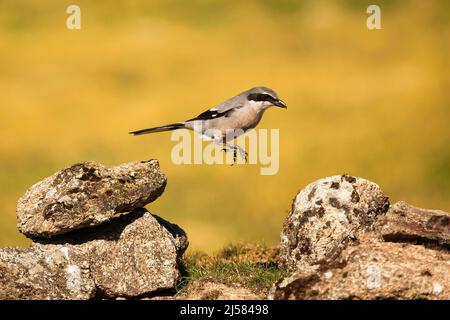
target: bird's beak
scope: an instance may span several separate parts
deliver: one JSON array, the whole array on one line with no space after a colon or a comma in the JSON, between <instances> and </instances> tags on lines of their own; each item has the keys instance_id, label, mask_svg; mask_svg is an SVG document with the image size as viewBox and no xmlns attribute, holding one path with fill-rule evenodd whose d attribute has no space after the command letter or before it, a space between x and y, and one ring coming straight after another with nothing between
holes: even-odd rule
<instances>
[{"instance_id":1,"label":"bird's beak","mask_svg":"<svg viewBox=\"0 0 450 320\"><path fill-rule=\"evenodd\" d=\"M287 109L287 106L282 100L278 99L276 100L272 103L276 106L278 106L278 107Z\"/></svg>"}]
</instances>

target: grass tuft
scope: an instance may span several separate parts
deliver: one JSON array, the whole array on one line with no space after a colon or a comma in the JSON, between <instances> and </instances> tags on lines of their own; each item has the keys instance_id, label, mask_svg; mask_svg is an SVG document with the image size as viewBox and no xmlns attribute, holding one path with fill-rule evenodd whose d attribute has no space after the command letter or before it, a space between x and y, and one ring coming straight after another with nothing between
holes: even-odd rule
<instances>
[{"instance_id":1,"label":"grass tuft","mask_svg":"<svg viewBox=\"0 0 450 320\"><path fill-rule=\"evenodd\" d=\"M202 252L197 252L189 253L183 258L182 263L184 274L182 281L178 289L181 290L192 281L206 278L223 283L231 285L236 285L244 287L254 291L268 290L275 282L287 275L287 271L279 267L276 260L276 249L262 245L248 244L232 244L227 246L213 256L209 256Z\"/></svg>"}]
</instances>

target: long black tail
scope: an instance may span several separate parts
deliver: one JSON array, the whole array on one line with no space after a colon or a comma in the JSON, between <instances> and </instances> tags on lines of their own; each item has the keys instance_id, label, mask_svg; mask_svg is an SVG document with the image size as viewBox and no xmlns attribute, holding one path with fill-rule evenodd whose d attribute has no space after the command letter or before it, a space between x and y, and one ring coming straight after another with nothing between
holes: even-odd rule
<instances>
[{"instance_id":1,"label":"long black tail","mask_svg":"<svg viewBox=\"0 0 450 320\"><path fill-rule=\"evenodd\" d=\"M173 123L175 124L170 124L168 125L150 128L134 131L130 132L130 134L137 135L141 135L151 133L169 131L178 129L186 127L184 123Z\"/></svg>"}]
</instances>

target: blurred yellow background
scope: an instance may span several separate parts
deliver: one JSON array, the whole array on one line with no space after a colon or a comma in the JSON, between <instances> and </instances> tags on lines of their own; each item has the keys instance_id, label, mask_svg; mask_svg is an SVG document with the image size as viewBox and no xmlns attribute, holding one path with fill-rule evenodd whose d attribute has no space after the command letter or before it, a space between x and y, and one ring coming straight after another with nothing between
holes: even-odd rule
<instances>
[{"instance_id":1,"label":"blurred yellow background","mask_svg":"<svg viewBox=\"0 0 450 320\"><path fill-rule=\"evenodd\" d=\"M418 206L450 210L450 67L450 1L301 1L287 0L211 1L201 0L119 1L1 0L0 5L0 146L0 246L26 245L29 241L16 230L15 208L18 199L30 186L66 166L89 159L109 165L157 157L168 180L166 191L158 200L148 206L149 210L183 227L189 235L191 248L211 252L230 242L247 241L277 244L283 220L297 191L318 178L345 172L376 181L393 201L404 200ZM267 112L259 128L280 128L280 172L273 176L260 176L258 165L173 165L170 159L171 147L170 132L132 138L128 131L187 119L244 90L257 85L273 87L288 104L288 110L272 109ZM366 7L373 3L381 5L383 30L369 31L366 27ZM65 26L67 6L74 3L81 7L81 30L70 31Z\"/></svg>"}]
</instances>

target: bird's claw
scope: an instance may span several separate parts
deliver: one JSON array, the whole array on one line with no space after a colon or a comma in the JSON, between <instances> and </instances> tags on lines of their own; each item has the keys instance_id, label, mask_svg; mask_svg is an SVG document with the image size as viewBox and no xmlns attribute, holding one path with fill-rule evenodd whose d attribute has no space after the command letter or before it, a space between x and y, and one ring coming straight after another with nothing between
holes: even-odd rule
<instances>
[{"instance_id":1,"label":"bird's claw","mask_svg":"<svg viewBox=\"0 0 450 320\"><path fill-rule=\"evenodd\" d=\"M228 149L225 147L221 150L227 152L233 151L233 164L231 164L231 166L235 164L237 161L237 156L238 150L242 160L243 158L246 164L248 161L248 154L244 149L239 146L232 146L227 148L230 148Z\"/></svg>"},{"instance_id":2,"label":"bird's claw","mask_svg":"<svg viewBox=\"0 0 450 320\"><path fill-rule=\"evenodd\" d=\"M239 146L237 146L238 151L239 150L241 158L244 159L245 163L249 162L248 161L248 154L244 149Z\"/></svg>"}]
</instances>

